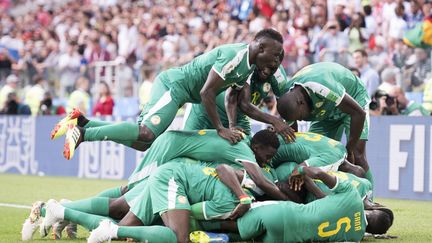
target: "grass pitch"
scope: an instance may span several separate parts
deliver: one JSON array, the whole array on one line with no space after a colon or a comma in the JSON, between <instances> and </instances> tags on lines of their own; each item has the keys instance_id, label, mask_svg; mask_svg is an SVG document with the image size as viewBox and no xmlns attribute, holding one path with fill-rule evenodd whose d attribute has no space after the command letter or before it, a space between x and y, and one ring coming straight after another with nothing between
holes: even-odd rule
<instances>
[{"instance_id":1,"label":"grass pitch","mask_svg":"<svg viewBox=\"0 0 432 243\"><path fill-rule=\"evenodd\" d=\"M57 199L66 198L72 200L80 199L92 196L105 189L122 185L126 183L125 181L99 180L80 179L68 177L43 177L0 174L0 203L7 203L25 205L31 206L34 201L41 200L46 201L51 198ZM367 239L368 242L432 242L432 202L402 200L386 199L378 199L377 201L389 207L393 210L395 217L394 223L388 234L398 236L398 239L384 240ZM29 214L29 209L13 208L0 206L0 242L21 242L21 237L20 233L22 224ZM74 242L78 243L85 242L89 234L84 228L79 227L77 240L62 239L61 242ZM29 242L51 242L49 237L41 239L36 231L34 236L34 240Z\"/></svg>"}]
</instances>

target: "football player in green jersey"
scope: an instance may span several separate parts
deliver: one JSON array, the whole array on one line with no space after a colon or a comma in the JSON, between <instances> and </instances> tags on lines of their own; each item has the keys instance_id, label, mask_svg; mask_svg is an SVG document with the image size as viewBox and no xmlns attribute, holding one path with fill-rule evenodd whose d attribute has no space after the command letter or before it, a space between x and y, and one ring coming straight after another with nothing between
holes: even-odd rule
<instances>
[{"instance_id":1,"label":"football player in green jersey","mask_svg":"<svg viewBox=\"0 0 432 243\"><path fill-rule=\"evenodd\" d=\"M181 67L168 69L158 75L152 87L152 96L135 124L126 122L108 125L101 123L91 123L82 118L78 120L79 112L73 112L57 124L50 137L56 138L66 133L66 140L64 148L64 157L69 160L73 155L76 148L82 141L93 141L110 140L144 151L148 148L155 138L166 130L176 116L177 110L187 102L203 104L212 124L220 136L235 144L243 138L238 131L228 129L222 125L216 107L216 96L223 91L230 87L241 90L250 77L256 67L264 77L270 77L276 71L280 64L280 56L283 50L282 46L283 40L281 35L273 29L265 29L258 32L251 44L229 44L220 46L195 58L187 64ZM283 131L287 130L289 126L284 126Z\"/></svg>"},{"instance_id":2,"label":"football player in green jersey","mask_svg":"<svg viewBox=\"0 0 432 243\"><path fill-rule=\"evenodd\" d=\"M320 180L328 186L334 193L307 204L297 204L292 202L268 201L252 204L252 208L242 217L235 221L227 221L222 223L222 229L228 230L239 233L243 240L257 239L264 242L290 242L321 241L360 241L363 237L365 232L376 234L384 234L389 229L393 222L393 214L390 209L381 208L370 210L364 210L363 202L357 190L347 181L343 181L332 175L328 174L316 167L301 166L293 172L291 180L301 177L305 175L311 178Z\"/></svg>"},{"instance_id":3,"label":"football player in green jersey","mask_svg":"<svg viewBox=\"0 0 432 243\"><path fill-rule=\"evenodd\" d=\"M289 121L303 120L312 121L311 126L309 131L321 134L336 140L340 141L344 130L347 136L347 142L346 147L348 155L348 160L352 163L360 166L365 170L367 179L373 184L373 180L366 157L366 142L368 138L369 126L369 115L368 108L370 100L362 81L346 68L336 63L323 62L307 66L297 72L287 86L287 93L282 96L279 100L277 106L278 111L283 118Z\"/></svg>"},{"instance_id":4,"label":"football player in green jersey","mask_svg":"<svg viewBox=\"0 0 432 243\"><path fill-rule=\"evenodd\" d=\"M278 70L270 77L263 76L259 70L255 69L250 81L246 84L244 89L240 92L236 94L236 90L231 88L216 97L217 110L223 125L232 129L239 128L247 134L251 132L249 117L268 124L272 124L276 132L281 132L284 136L295 140L292 131L284 131L286 124L279 118L263 112L255 107L260 105L264 98L268 97L271 91L278 97L282 94L282 90L286 87L287 77L283 66L279 66ZM194 130L214 128L206 112L205 107L201 104L192 104L190 111L187 114L184 130ZM226 104L236 104L237 102L241 111L230 109L230 114L227 114ZM283 52L279 60L283 61ZM224 99L230 96L230 100ZM236 106L230 106L232 109Z\"/></svg>"}]
</instances>

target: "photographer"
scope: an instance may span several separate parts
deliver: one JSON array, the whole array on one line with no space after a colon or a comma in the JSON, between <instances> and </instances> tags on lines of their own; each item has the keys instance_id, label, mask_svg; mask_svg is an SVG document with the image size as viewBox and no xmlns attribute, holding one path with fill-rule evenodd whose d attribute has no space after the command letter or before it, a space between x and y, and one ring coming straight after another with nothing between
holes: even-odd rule
<instances>
[{"instance_id":1,"label":"photographer","mask_svg":"<svg viewBox=\"0 0 432 243\"><path fill-rule=\"evenodd\" d=\"M0 114L13 115L31 115L31 111L28 105L27 105L20 103L19 98L18 98L16 93L14 92L12 92L8 94L7 100L5 104L4 108L0 113Z\"/></svg>"},{"instance_id":2,"label":"photographer","mask_svg":"<svg viewBox=\"0 0 432 243\"><path fill-rule=\"evenodd\" d=\"M41 102L39 111L39 115L62 115L66 113L65 109L62 105L58 106L53 105L52 97L51 93L47 91L48 92L45 92L43 100Z\"/></svg>"},{"instance_id":3,"label":"photographer","mask_svg":"<svg viewBox=\"0 0 432 243\"><path fill-rule=\"evenodd\" d=\"M369 104L370 112L369 110L370 115L374 116L389 115L399 115L399 111L397 107L397 103L395 97L393 97L388 94L384 91L380 90L377 90L372 97L372 99L370 105Z\"/></svg>"},{"instance_id":4,"label":"photographer","mask_svg":"<svg viewBox=\"0 0 432 243\"><path fill-rule=\"evenodd\" d=\"M397 86L396 86L389 90L389 95L393 97L395 97L397 105L398 110L400 114L400 115L413 116L427 116L431 115L429 111L424 107L420 104L412 100L408 100L408 98L406 97L404 92L401 87Z\"/></svg>"}]
</instances>

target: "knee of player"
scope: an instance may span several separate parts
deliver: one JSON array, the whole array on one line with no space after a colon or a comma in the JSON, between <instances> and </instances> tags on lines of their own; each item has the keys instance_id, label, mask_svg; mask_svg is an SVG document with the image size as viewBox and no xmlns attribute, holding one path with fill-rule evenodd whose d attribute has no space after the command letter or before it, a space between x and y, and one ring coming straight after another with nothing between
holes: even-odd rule
<instances>
[{"instance_id":1,"label":"knee of player","mask_svg":"<svg viewBox=\"0 0 432 243\"><path fill-rule=\"evenodd\" d=\"M144 125L143 125L139 127L139 135L138 140L144 142L153 142L154 139L155 141L155 136L153 132L147 127Z\"/></svg>"}]
</instances>

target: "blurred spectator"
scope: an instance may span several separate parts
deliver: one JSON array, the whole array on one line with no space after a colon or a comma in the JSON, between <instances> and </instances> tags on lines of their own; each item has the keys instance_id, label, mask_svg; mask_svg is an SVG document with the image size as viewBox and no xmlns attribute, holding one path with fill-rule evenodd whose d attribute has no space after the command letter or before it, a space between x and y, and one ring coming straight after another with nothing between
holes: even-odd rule
<instances>
[{"instance_id":1,"label":"blurred spectator","mask_svg":"<svg viewBox=\"0 0 432 243\"><path fill-rule=\"evenodd\" d=\"M402 39L403 37L404 32L408 29L408 25L404 18L404 12L405 8L403 4L401 4L401 3L396 6L395 11L394 9L395 13L393 16L390 21L389 27L389 31L388 33L390 38L392 38L396 40L398 39Z\"/></svg>"},{"instance_id":2,"label":"blurred spectator","mask_svg":"<svg viewBox=\"0 0 432 243\"><path fill-rule=\"evenodd\" d=\"M368 39L377 32L377 28L378 28L376 19L372 16L372 7L369 5L365 5L363 10L365 15L365 24L366 34Z\"/></svg>"},{"instance_id":3,"label":"blurred spectator","mask_svg":"<svg viewBox=\"0 0 432 243\"><path fill-rule=\"evenodd\" d=\"M364 24L365 25L363 16L359 13L355 13L352 17L352 19L351 23L347 29L347 33L349 40L349 47L348 49L351 53L358 49L363 49L363 44L366 40L366 32L364 28Z\"/></svg>"},{"instance_id":4,"label":"blurred spectator","mask_svg":"<svg viewBox=\"0 0 432 243\"><path fill-rule=\"evenodd\" d=\"M351 19L344 11L346 5L345 1L338 1L335 7L334 13L336 21L338 22L340 31L344 31L347 27L351 25Z\"/></svg>"},{"instance_id":5,"label":"blurred spectator","mask_svg":"<svg viewBox=\"0 0 432 243\"><path fill-rule=\"evenodd\" d=\"M15 92L12 92L8 94L6 102L4 107L3 110L1 110L0 114L13 115L31 115L31 111L29 106L21 103L19 98Z\"/></svg>"},{"instance_id":6,"label":"blurred spectator","mask_svg":"<svg viewBox=\"0 0 432 243\"><path fill-rule=\"evenodd\" d=\"M416 48L413 55L410 56L405 62L405 67L403 81L403 86L405 89L405 91L411 92L419 92L423 91L425 82L431 75L431 65L430 58L428 58L428 54L425 50L420 48Z\"/></svg>"},{"instance_id":7,"label":"blurred spectator","mask_svg":"<svg viewBox=\"0 0 432 243\"><path fill-rule=\"evenodd\" d=\"M9 54L7 49L5 48L0 48L0 83L1 85L6 78L6 77L11 74L13 61L12 57Z\"/></svg>"},{"instance_id":8,"label":"blurred spectator","mask_svg":"<svg viewBox=\"0 0 432 243\"><path fill-rule=\"evenodd\" d=\"M59 93L61 97L65 97L67 94L72 92L75 81L79 78L80 74L80 69L81 63L80 57L76 49L77 47L74 42L70 42L67 48L67 52L61 55L59 59L59 63L58 65L60 72L60 89Z\"/></svg>"},{"instance_id":9,"label":"blurred spectator","mask_svg":"<svg viewBox=\"0 0 432 243\"><path fill-rule=\"evenodd\" d=\"M19 82L18 77L13 74L10 74L6 79L6 84L1 88L0 93L0 110L3 110L9 94L13 92L17 92L18 80Z\"/></svg>"},{"instance_id":10,"label":"blurred spectator","mask_svg":"<svg viewBox=\"0 0 432 243\"><path fill-rule=\"evenodd\" d=\"M337 62L343 64L347 64L346 55L349 44L349 40L347 35L339 30L339 27L336 21L329 21L324 27L322 32L320 34L321 38L318 37L317 45L319 46L320 54L320 60L323 61Z\"/></svg>"},{"instance_id":11,"label":"blurred spectator","mask_svg":"<svg viewBox=\"0 0 432 243\"><path fill-rule=\"evenodd\" d=\"M381 76L382 83L379 85L378 90L380 90L384 91L389 94L390 94L390 92L397 84L397 78L398 72L397 74L397 69L390 67L388 67L382 71Z\"/></svg>"},{"instance_id":12,"label":"blurred spectator","mask_svg":"<svg viewBox=\"0 0 432 243\"><path fill-rule=\"evenodd\" d=\"M144 69L143 72L144 80L139 89L139 96L141 109L143 109L146 103L148 102L151 95L151 90L153 83L154 78L155 80L155 72L152 70L148 68L146 69Z\"/></svg>"},{"instance_id":13,"label":"blurred spectator","mask_svg":"<svg viewBox=\"0 0 432 243\"><path fill-rule=\"evenodd\" d=\"M406 97L404 92L401 87L396 86L392 88L391 88L389 92L388 93L389 95L396 98L397 105L398 109L398 113L401 115L412 116L429 116L431 113L424 107L420 104L413 101L408 100L408 98Z\"/></svg>"},{"instance_id":14,"label":"blurred spectator","mask_svg":"<svg viewBox=\"0 0 432 243\"><path fill-rule=\"evenodd\" d=\"M422 22L424 17L419 0L413 0L410 2L410 6L409 11L406 17L407 21L407 28L409 28L410 29L415 27L415 25Z\"/></svg>"},{"instance_id":15,"label":"blurred spectator","mask_svg":"<svg viewBox=\"0 0 432 243\"><path fill-rule=\"evenodd\" d=\"M109 87L107 83L105 82L100 82L98 87L99 91L99 96L93 108L93 110L92 114L95 116L108 115L112 115L114 106L114 101L111 95L111 92Z\"/></svg>"},{"instance_id":16,"label":"blurred spectator","mask_svg":"<svg viewBox=\"0 0 432 243\"><path fill-rule=\"evenodd\" d=\"M349 68L353 74L360 78L361 74L359 70L357 68L351 67Z\"/></svg>"},{"instance_id":17,"label":"blurred spectator","mask_svg":"<svg viewBox=\"0 0 432 243\"><path fill-rule=\"evenodd\" d=\"M33 83L34 85L29 88L26 92L25 97L25 103L30 107L32 115L36 115L38 114L41 102L44 98L45 93L46 91L44 86L46 81L44 79L42 75L35 75L33 78Z\"/></svg>"},{"instance_id":18,"label":"blurred spectator","mask_svg":"<svg viewBox=\"0 0 432 243\"><path fill-rule=\"evenodd\" d=\"M377 72L369 65L368 60L368 56L365 50L361 49L359 50L354 51L353 56L355 67L359 69L361 73L360 79L362 80L368 92L369 96L373 95L377 89L380 83L379 76Z\"/></svg>"},{"instance_id":19,"label":"blurred spectator","mask_svg":"<svg viewBox=\"0 0 432 243\"><path fill-rule=\"evenodd\" d=\"M80 77L76 82L75 86L75 90L73 91L69 97L68 103L67 106L67 112L71 112L73 108L79 108L83 113L84 114L88 114L90 105L90 97L88 93L89 87L89 81L88 79L84 77Z\"/></svg>"},{"instance_id":20,"label":"blurred spectator","mask_svg":"<svg viewBox=\"0 0 432 243\"><path fill-rule=\"evenodd\" d=\"M41 102L41 105L39 111L39 115L62 115L66 113L66 111L64 107L60 105L58 106L54 105L52 96L50 92L46 92L44 96L44 98Z\"/></svg>"}]
</instances>

